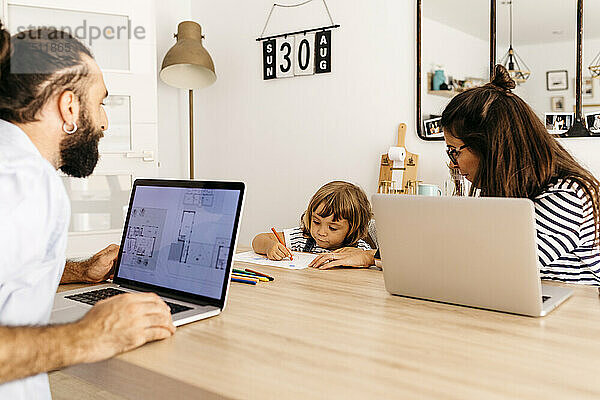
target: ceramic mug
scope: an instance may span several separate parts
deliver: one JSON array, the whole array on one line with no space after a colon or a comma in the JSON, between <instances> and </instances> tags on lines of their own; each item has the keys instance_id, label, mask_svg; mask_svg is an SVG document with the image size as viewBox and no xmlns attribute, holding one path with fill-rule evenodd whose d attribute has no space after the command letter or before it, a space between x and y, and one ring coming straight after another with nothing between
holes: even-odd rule
<instances>
[{"instance_id":1,"label":"ceramic mug","mask_svg":"<svg viewBox=\"0 0 600 400\"><path fill-rule=\"evenodd\" d=\"M437 185L429 184L419 184L418 187L418 195L427 196L442 196L442 191Z\"/></svg>"}]
</instances>

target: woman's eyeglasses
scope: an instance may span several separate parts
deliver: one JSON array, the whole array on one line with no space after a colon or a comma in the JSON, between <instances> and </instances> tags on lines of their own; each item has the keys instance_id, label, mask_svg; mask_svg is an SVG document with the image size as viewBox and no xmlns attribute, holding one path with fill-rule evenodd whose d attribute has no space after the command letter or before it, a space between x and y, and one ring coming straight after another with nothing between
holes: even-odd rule
<instances>
[{"instance_id":1,"label":"woman's eyeglasses","mask_svg":"<svg viewBox=\"0 0 600 400\"><path fill-rule=\"evenodd\" d=\"M454 165L458 164L457 160L460 155L460 151L463 149L468 147L468 145L464 145L457 148L452 146L447 145L446 152L449 158Z\"/></svg>"}]
</instances>

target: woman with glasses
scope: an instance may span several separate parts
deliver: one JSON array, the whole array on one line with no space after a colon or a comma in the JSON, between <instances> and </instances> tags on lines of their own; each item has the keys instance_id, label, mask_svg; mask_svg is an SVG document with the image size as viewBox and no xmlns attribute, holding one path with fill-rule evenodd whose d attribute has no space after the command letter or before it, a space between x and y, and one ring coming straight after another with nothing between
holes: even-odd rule
<instances>
[{"instance_id":1,"label":"woman with glasses","mask_svg":"<svg viewBox=\"0 0 600 400\"><path fill-rule=\"evenodd\" d=\"M462 174L472 183L469 195L529 198L534 202L536 214L536 232L541 275L545 279L587 284L600 285L600 249L598 245L600 209L600 184L596 178L576 161L547 131L544 125L529 106L519 97L511 92L515 84L504 67L497 64L491 82L481 87L470 89L455 96L444 110L441 120L451 166L459 168Z\"/></svg>"},{"instance_id":2,"label":"woman with glasses","mask_svg":"<svg viewBox=\"0 0 600 400\"><path fill-rule=\"evenodd\" d=\"M441 123L452 168L457 168L464 177L472 183L469 195L487 197L506 197L529 198L535 204L536 220L536 234L540 271L543 279L595 285L600 285L600 184L596 178L576 161L547 131L543 123L523 100L510 91L516 86L503 66L497 64L490 84L464 91L453 98L442 114ZM339 254L344 265L372 265L373 259L367 260L361 252Z\"/></svg>"}]
</instances>

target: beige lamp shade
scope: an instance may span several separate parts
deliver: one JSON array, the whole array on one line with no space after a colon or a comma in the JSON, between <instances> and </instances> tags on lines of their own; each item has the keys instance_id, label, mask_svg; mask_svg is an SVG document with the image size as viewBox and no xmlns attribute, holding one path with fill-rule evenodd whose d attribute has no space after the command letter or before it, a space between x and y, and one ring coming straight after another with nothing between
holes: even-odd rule
<instances>
[{"instance_id":1,"label":"beige lamp shade","mask_svg":"<svg viewBox=\"0 0 600 400\"><path fill-rule=\"evenodd\" d=\"M213 62L208 52L202 45L202 33L201 26L195 22L191 21L185 21L178 24L177 42L167 53L164 57L160 73L160 78L167 84L176 88L189 89L199 89L210 85L216 81L216 76Z\"/></svg>"}]
</instances>

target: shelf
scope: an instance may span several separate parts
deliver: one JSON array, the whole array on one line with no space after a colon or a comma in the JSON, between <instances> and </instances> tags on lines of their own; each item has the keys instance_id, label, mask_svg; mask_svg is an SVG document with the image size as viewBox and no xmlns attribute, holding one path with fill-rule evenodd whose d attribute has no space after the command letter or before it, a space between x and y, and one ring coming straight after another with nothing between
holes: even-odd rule
<instances>
[{"instance_id":1,"label":"shelf","mask_svg":"<svg viewBox=\"0 0 600 400\"><path fill-rule=\"evenodd\" d=\"M433 95L450 98L454 97L459 92L455 90L431 90L427 89L427 94Z\"/></svg>"},{"instance_id":2,"label":"shelf","mask_svg":"<svg viewBox=\"0 0 600 400\"><path fill-rule=\"evenodd\" d=\"M481 78L467 77L465 81L469 81L472 83L467 87L458 89L444 90L432 90L432 83L433 75L430 71L427 74L427 94L432 95L449 98L453 97L457 94L462 92L470 88L479 86L485 84L485 80Z\"/></svg>"}]
</instances>

